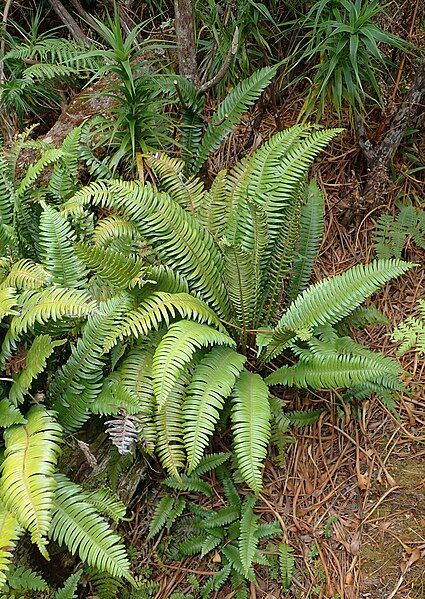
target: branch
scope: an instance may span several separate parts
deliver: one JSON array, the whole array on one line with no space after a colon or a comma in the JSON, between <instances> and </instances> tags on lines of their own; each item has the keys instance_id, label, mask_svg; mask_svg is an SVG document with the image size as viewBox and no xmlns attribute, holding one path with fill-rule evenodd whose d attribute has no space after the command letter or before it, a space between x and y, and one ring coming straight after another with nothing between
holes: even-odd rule
<instances>
[{"instance_id":1,"label":"branch","mask_svg":"<svg viewBox=\"0 0 425 599\"><path fill-rule=\"evenodd\" d=\"M88 38L73 17L63 5L60 0L47 0L53 9L70 32L72 36L76 41L81 40L87 43L89 42Z\"/></svg>"},{"instance_id":2,"label":"branch","mask_svg":"<svg viewBox=\"0 0 425 599\"><path fill-rule=\"evenodd\" d=\"M203 93L210 89L219 83L223 78L227 72L233 59L237 53L239 41L239 28L236 26L234 34L232 40L231 46L225 60L223 64L215 76L205 83L200 86L199 91Z\"/></svg>"},{"instance_id":3,"label":"branch","mask_svg":"<svg viewBox=\"0 0 425 599\"><path fill-rule=\"evenodd\" d=\"M5 35L9 11L13 0L7 0L3 11L2 20L3 29L1 42L0 47L0 83L2 84L5 78L4 73L4 60L3 60L5 52L5 43L6 45Z\"/></svg>"}]
</instances>

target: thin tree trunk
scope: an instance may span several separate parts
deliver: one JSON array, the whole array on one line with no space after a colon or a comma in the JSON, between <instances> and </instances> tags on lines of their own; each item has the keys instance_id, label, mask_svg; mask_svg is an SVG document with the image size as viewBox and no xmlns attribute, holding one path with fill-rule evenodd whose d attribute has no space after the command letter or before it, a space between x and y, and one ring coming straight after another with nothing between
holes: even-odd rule
<instances>
[{"instance_id":1,"label":"thin tree trunk","mask_svg":"<svg viewBox=\"0 0 425 599\"><path fill-rule=\"evenodd\" d=\"M179 65L179 74L191 81L198 89L200 86L200 81L196 59L195 17L194 12L194 8L191 0L174 0L175 14L175 27Z\"/></svg>"},{"instance_id":2,"label":"thin tree trunk","mask_svg":"<svg viewBox=\"0 0 425 599\"><path fill-rule=\"evenodd\" d=\"M75 40L81 40L87 43L89 41L86 35L72 16L59 0L48 0L49 3L58 16L68 29Z\"/></svg>"}]
</instances>

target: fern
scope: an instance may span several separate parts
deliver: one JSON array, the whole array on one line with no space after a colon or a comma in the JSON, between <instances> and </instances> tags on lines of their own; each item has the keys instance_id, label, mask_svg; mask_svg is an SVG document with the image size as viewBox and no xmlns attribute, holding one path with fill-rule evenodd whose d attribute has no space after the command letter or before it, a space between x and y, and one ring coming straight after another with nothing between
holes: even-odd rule
<instances>
[{"instance_id":1,"label":"fern","mask_svg":"<svg viewBox=\"0 0 425 599\"><path fill-rule=\"evenodd\" d=\"M174 508L175 504L175 500L171 495L167 494L161 499L156 508L151 520L149 528L149 533L147 539L148 541L158 534L165 525Z\"/></svg>"},{"instance_id":2,"label":"fern","mask_svg":"<svg viewBox=\"0 0 425 599\"><path fill-rule=\"evenodd\" d=\"M70 575L65 582L62 588L60 589L54 594L53 599L76 599L77 595L77 588L81 578L82 574L82 570L80 570Z\"/></svg>"},{"instance_id":3,"label":"fern","mask_svg":"<svg viewBox=\"0 0 425 599\"><path fill-rule=\"evenodd\" d=\"M17 520L13 514L7 510L3 503L0 500L0 591L6 582L10 561L17 542L22 533L22 529L19 525Z\"/></svg>"},{"instance_id":4,"label":"fern","mask_svg":"<svg viewBox=\"0 0 425 599\"><path fill-rule=\"evenodd\" d=\"M260 375L243 371L234 387L234 402L232 412L234 443L234 449L241 475L246 482L255 492L260 492L262 485L262 470L263 462L267 454L267 448L270 437L270 409L268 401L268 389Z\"/></svg>"},{"instance_id":5,"label":"fern","mask_svg":"<svg viewBox=\"0 0 425 599\"><path fill-rule=\"evenodd\" d=\"M207 158L218 146L239 120L241 116L258 98L271 81L276 72L276 67L266 67L257 71L250 77L246 79L236 86L226 97L217 109L204 134L196 155L196 157L190 169L193 173L197 173Z\"/></svg>"},{"instance_id":6,"label":"fern","mask_svg":"<svg viewBox=\"0 0 425 599\"><path fill-rule=\"evenodd\" d=\"M39 230L39 242L43 255L43 264L48 273L51 275L51 281L57 285L70 288L80 287L85 280L85 273L83 265L75 252L73 247L76 237L70 225L62 215L51 207L43 203L43 212L40 219Z\"/></svg>"},{"instance_id":7,"label":"fern","mask_svg":"<svg viewBox=\"0 0 425 599\"><path fill-rule=\"evenodd\" d=\"M120 537L109 528L106 522L85 499L78 486L70 481L63 474L56 474L57 488L54 500L52 519L49 536L61 545L65 544L71 552L80 556L81 560L101 571L105 571L114 576L131 579L129 572L129 561L124 546L121 542Z\"/></svg>"},{"instance_id":8,"label":"fern","mask_svg":"<svg viewBox=\"0 0 425 599\"><path fill-rule=\"evenodd\" d=\"M412 316L397 325L393 332L392 339L395 342L402 342L397 351L399 356L415 347L419 354L425 355L425 300L418 300L418 316L416 317Z\"/></svg>"},{"instance_id":9,"label":"fern","mask_svg":"<svg viewBox=\"0 0 425 599\"><path fill-rule=\"evenodd\" d=\"M10 315L14 315L18 314L13 308L16 304L16 294L15 289L8 287L10 288L0 288L0 321L6 316Z\"/></svg>"},{"instance_id":10,"label":"fern","mask_svg":"<svg viewBox=\"0 0 425 599\"><path fill-rule=\"evenodd\" d=\"M40 406L35 406L27 413L27 424L14 426L6 430L4 434L5 446L5 457L2 467L2 475L0 481L0 498L6 509L10 511L16 518L20 525L30 532L32 541L36 543L43 555L47 555L45 547L47 543L47 536L51 523L51 512L56 483L52 476L58 458L59 446L61 439L61 428L52 418L50 413Z\"/></svg>"},{"instance_id":11,"label":"fern","mask_svg":"<svg viewBox=\"0 0 425 599\"><path fill-rule=\"evenodd\" d=\"M37 573L29 569L22 567L14 567L9 570L7 578L7 584L9 588L19 591L25 591L29 590L40 591L47 590L48 586L45 580Z\"/></svg>"},{"instance_id":12,"label":"fern","mask_svg":"<svg viewBox=\"0 0 425 599\"><path fill-rule=\"evenodd\" d=\"M240 558L245 575L248 576L256 551L258 543L257 526L258 516L254 515L253 511L256 501L254 497L248 496L242 506L239 542L239 552Z\"/></svg>"},{"instance_id":13,"label":"fern","mask_svg":"<svg viewBox=\"0 0 425 599\"><path fill-rule=\"evenodd\" d=\"M109 248L93 247L84 243L79 243L74 246L76 254L86 266L89 269L115 286L124 289L143 283L143 265L141 259L136 256L126 255Z\"/></svg>"},{"instance_id":14,"label":"fern","mask_svg":"<svg viewBox=\"0 0 425 599\"><path fill-rule=\"evenodd\" d=\"M7 399L2 399L0 402L0 427L7 428L15 424L25 424L26 421L19 410Z\"/></svg>"},{"instance_id":15,"label":"fern","mask_svg":"<svg viewBox=\"0 0 425 599\"><path fill-rule=\"evenodd\" d=\"M201 461L203 453L213 432L225 400L230 394L246 359L230 348L224 347L216 347L211 350L195 367L186 395L183 406L184 432L184 438L188 461L188 472L197 471L202 467Z\"/></svg>"},{"instance_id":16,"label":"fern","mask_svg":"<svg viewBox=\"0 0 425 599\"><path fill-rule=\"evenodd\" d=\"M49 274L46 271L41 265L27 259L21 259L14 263L5 279L1 283L0 288L11 287L21 290L39 289L45 286L50 280Z\"/></svg>"},{"instance_id":17,"label":"fern","mask_svg":"<svg viewBox=\"0 0 425 599\"><path fill-rule=\"evenodd\" d=\"M308 285L321 243L324 231L323 215L324 211L324 198L317 184L313 180L307 187L305 193L305 202L301 208L300 225L300 242L296 253L292 270L290 286L287 295L287 299L288 303L294 300Z\"/></svg>"},{"instance_id":18,"label":"fern","mask_svg":"<svg viewBox=\"0 0 425 599\"><path fill-rule=\"evenodd\" d=\"M132 452L132 448L138 439L138 434L137 429L138 419L133 415L129 414L123 409L121 409L119 415L112 420L105 422L106 427L106 431L113 445L117 447L119 453L122 455Z\"/></svg>"},{"instance_id":19,"label":"fern","mask_svg":"<svg viewBox=\"0 0 425 599\"><path fill-rule=\"evenodd\" d=\"M235 346L234 342L227 334L217 331L206 325L186 320L171 324L155 351L152 366L153 387L158 404L159 411L163 408L168 396L180 374L192 359L197 349L211 345L222 345Z\"/></svg>"},{"instance_id":20,"label":"fern","mask_svg":"<svg viewBox=\"0 0 425 599\"><path fill-rule=\"evenodd\" d=\"M98 489L89 492L85 492L84 495L85 500L89 503L98 511L109 518L116 523L117 523L126 518L125 517L127 508L126 507L113 491L106 487L99 487Z\"/></svg>"},{"instance_id":21,"label":"fern","mask_svg":"<svg viewBox=\"0 0 425 599\"><path fill-rule=\"evenodd\" d=\"M288 590L291 584L293 578L295 566L295 560L293 554L293 548L285 542L281 542L278 547L279 553L279 564L282 581L283 590L286 591Z\"/></svg>"},{"instance_id":22,"label":"fern","mask_svg":"<svg viewBox=\"0 0 425 599\"><path fill-rule=\"evenodd\" d=\"M380 259L401 258L404 247L409 237L421 248L425 250L425 212L411 205L399 205L399 212L395 218L386 214L382 215L378 220L375 227L374 244L377 257Z\"/></svg>"},{"instance_id":23,"label":"fern","mask_svg":"<svg viewBox=\"0 0 425 599\"><path fill-rule=\"evenodd\" d=\"M49 335L41 335L36 336L26 356L25 367L15 378L9 392L9 399L15 406L23 401L25 396L28 392L34 379L45 369L48 359L56 347L63 345L64 341L53 341Z\"/></svg>"}]
</instances>

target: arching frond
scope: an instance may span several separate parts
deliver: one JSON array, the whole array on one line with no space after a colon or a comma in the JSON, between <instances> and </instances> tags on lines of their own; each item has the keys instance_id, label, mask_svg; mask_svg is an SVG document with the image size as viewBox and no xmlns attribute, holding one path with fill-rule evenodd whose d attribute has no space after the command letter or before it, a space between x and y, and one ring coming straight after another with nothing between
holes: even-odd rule
<instances>
[{"instance_id":1,"label":"arching frond","mask_svg":"<svg viewBox=\"0 0 425 599\"><path fill-rule=\"evenodd\" d=\"M182 408L185 386L188 380L187 374L183 373L168 394L164 405L161 410L156 407L156 422L157 430L156 451L163 466L170 475L179 479L180 477L179 471L184 468L185 458L185 454L183 440L183 425Z\"/></svg>"},{"instance_id":2,"label":"arching frond","mask_svg":"<svg viewBox=\"0 0 425 599\"><path fill-rule=\"evenodd\" d=\"M139 257L121 253L109 248L92 246L81 242L74 245L76 254L89 269L119 288L130 288L143 282L142 274L143 266L143 262Z\"/></svg>"},{"instance_id":3,"label":"arching frond","mask_svg":"<svg viewBox=\"0 0 425 599\"><path fill-rule=\"evenodd\" d=\"M106 340L104 345L105 351L109 351L118 341L130 336L137 338L141 336L146 335L152 330L156 330L163 324L168 325L172 319L179 315L184 318L195 319L201 322L205 322L219 326L220 324L216 315L202 300L185 293L179 293L173 294L162 292L156 292L142 302L137 309L126 313L118 326L111 331Z\"/></svg>"},{"instance_id":4,"label":"arching frond","mask_svg":"<svg viewBox=\"0 0 425 599\"><path fill-rule=\"evenodd\" d=\"M268 400L269 390L260 375L244 371L236 382L233 393L232 419L233 425L233 443L240 473L242 477L257 494L262 489L262 472L263 462L267 454L267 449L270 436L270 408Z\"/></svg>"},{"instance_id":5,"label":"arching frond","mask_svg":"<svg viewBox=\"0 0 425 599\"><path fill-rule=\"evenodd\" d=\"M252 254L248 253L238 246L223 244L223 251L225 259L225 279L227 290L237 318L236 324L243 329L243 335L252 326L258 295L258 291L255 278L255 266Z\"/></svg>"},{"instance_id":6,"label":"arching frond","mask_svg":"<svg viewBox=\"0 0 425 599\"><path fill-rule=\"evenodd\" d=\"M0 321L6 316L12 314L17 314L16 310L13 309L17 302L16 297L16 292L14 288L8 287L0 288Z\"/></svg>"},{"instance_id":7,"label":"arching frond","mask_svg":"<svg viewBox=\"0 0 425 599\"><path fill-rule=\"evenodd\" d=\"M85 270L80 260L73 247L76 238L75 234L70 225L63 215L50 206L43 204L43 212L40 218L39 231L39 243L42 250L43 258L43 264L50 275L53 283L65 287L71 288L80 286L85 280Z\"/></svg>"},{"instance_id":8,"label":"arching frond","mask_svg":"<svg viewBox=\"0 0 425 599\"><path fill-rule=\"evenodd\" d=\"M61 589L55 592L53 599L76 599L77 595L77 588L84 570L80 570L72 574L68 577Z\"/></svg>"},{"instance_id":9,"label":"arching frond","mask_svg":"<svg viewBox=\"0 0 425 599\"><path fill-rule=\"evenodd\" d=\"M52 354L55 348L63 344L66 341L53 341L49 335L41 335L36 336L25 358L25 368L21 370L19 374L14 376L14 380L9 392L9 400L15 405L21 403L28 392L33 382L41 372L45 369L48 357Z\"/></svg>"},{"instance_id":10,"label":"arching frond","mask_svg":"<svg viewBox=\"0 0 425 599\"><path fill-rule=\"evenodd\" d=\"M57 488L54 499L54 506L49 536L61 545L66 545L72 554L78 554L81 560L89 565L118 577L131 578L129 572L129 562L125 548L119 536L111 530L106 521L98 513L92 505L86 501L79 486L71 482L63 474L54 474L57 482Z\"/></svg>"},{"instance_id":11,"label":"arching frond","mask_svg":"<svg viewBox=\"0 0 425 599\"><path fill-rule=\"evenodd\" d=\"M206 325L187 320L182 320L171 325L158 345L153 358L152 369L153 386L159 409L163 408L169 395L177 381L179 376L192 359L197 349L207 346L218 345L235 346L234 341L226 334L218 331Z\"/></svg>"},{"instance_id":12,"label":"arching frond","mask_svg":"<svg viewBox=\"0 0 425 599\"><path fill-rule=\"evenodd\" d=\"M39 289L46 285L50 280L49 274L46 271L41 265L28 259L21 259L13 264L7 276L0 285L0 288L7 287L13 287L24 290L33 289Z\"/></svg>"},{"instance_id":13,"label":"arching frond","mask_svg":"<svg viewBox=\"0 0 425 599\"><path fill-rule=\"evenodd\" d=\"M229 347L215 347L195 366L191 381L186 391L186 395L183 406L184 439L188 461L188 470L189 474L199 465L208 442L213 433L225 400L231 393L232 389L245 361L245 357L237 353Z\"/></svg>"},{"instance_id":14,"label":"arching frond","mask_svg":"<svg viewBox=\"0 0 425 599\"><path fill-rule=\"evenodd\" d=\"M413 264L396 260L383 260L364 265L358 265L341 274L322 281L310 287L299 296L290 306L280 320L271 341L270 348L276 348L291 336L295 335L301 338L311 338L314 327L326 324L334 324L349 314L362 303L365 299L376 291L392 278L397 277L406 272L414 266Z\"/></svg>"},{"instance_id":15,"label":"arching frond","mask_svg":"<svg viewBox=\"0 0 425 599\"><path fill-rule=\"evenodd\" d=\"M15 424L25 424L26 421L17 407L12 404L7 398L0 400L0 426L3 428L7 428Z\"/></svg>"},{"instance_id":16,"label":"arching frond","mask_svg":"<svg viewBox=\"0 0 425 599\"><path fill-rule=\"evenodd\" d=\"M18 197L22 198L35 182L46 167L54 163L61 158L63 154L62 150L53 148L50 148L45 150L39 160L33 164L29 166L24 177L16 188L16 192Z\"/></svg>"},{"instance_id":17,"label":"arching frond","mask_svg":"<svg viewBox=\"0 0 425 599\"><path fill-rule=\"evenodd\" d=\"M61 158L54 164L48 186L49 192L55 199L61 203L71 195L75 189L78 179L78 172L79 152L80 140L82 132L82 125L71 130L66 136L61 146L62 154Z\"/></svg>"},{"instance_id":18,"label":"arching frond","mask_svg":"<svg viewBox=\"0 0 425 599\"><path fill-rule=\"evenodd\" d=\"M32 541L36 543L42 553L46 555L47 536L51 522L51 512L54 493L56 486L53 474L58 457L61 438L61 428L53 419L50 413L39 405L31 408L27 415L27 424L10 427L4 432L5 448L5 459L2 465L2 475L0 481L0 498L6 509L14 515L21 526L30 532Z\"/></svg>"},{"instance_id":19,"label":"arching frond","mask_svg":"<svg viewBox=\"0 0 425 599\"><path fill-rule=\"evenodd\" d=\"M276 72L276 67L273 66L260 69L237 85L231 92L230 91L217 109L208 126L201 141L195 160L190 168L191 172L197 173L209 155L218 147L220 143L235 126L243 114L257 100L273 78Z\"/></svg>"},{"instance_id":20,"label":"arching frond","mask_svg":"<svg viewBox=\"0 0 425 599\"><path fill-rule=\"evenodd\" d=\"M134 240L138 237L138 232L134 224L127 220L115 214L112 214L98 221L93 232L93 237L92 237L94 245L105 248L113 245L114 248L123 250L127 248L130 250L134 244ZM115 246L121 244L117 247Z\"/></svg>"}]
</instances>

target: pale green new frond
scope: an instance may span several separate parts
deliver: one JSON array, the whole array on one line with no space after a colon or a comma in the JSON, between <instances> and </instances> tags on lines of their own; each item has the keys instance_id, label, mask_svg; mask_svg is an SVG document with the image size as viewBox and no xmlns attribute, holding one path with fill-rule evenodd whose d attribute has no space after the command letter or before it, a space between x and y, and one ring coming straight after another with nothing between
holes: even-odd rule
<instances>
[{"instance_id":1,"label":"pale green new frond","mask_svg":"<svg viewBox=\"0 0 425 599\"><path fill-rule=\"evenodd\" d=\"M319 187L314 180L307 185L304 195L305 199L301 209L300 222L299 243L292 268L290 286L287 295L287 304L291 303L307 286L310 280L311 274L319 251L323 236L324 230L324 224L323 220L324 212L324 197Z\"/></svg>"},{"instance_id":2,"label":"pale green new frond","mask_svg":"<svg viewBox=\"0 0 425 599\"><path fill-rule=\"evenodd\" d=\"M168 394L163 409L159 410L156 405L156 422L157 428L156 451L163 466L170 475L178 479L180 478L179 470L184 469L185 455L183 440L183 425L182 408L185 386L187 383L187 377L184 372Z\"/></svg>"},{"instance_id":3,"label":"pale green new frond","mask_svg":"<svg viewBox=\"0 0 425 599\"><path fill-rule=\"evenodd\" d=\"M246 576L248 574L254 559L259 540L257 534L258 525L257 523L259 516L254 514L253 509L256 502L255 497L248 495L243 504L241 510L240 532L238 544L240 560Z\"/></svg>"},{"instance_id":4,"label":"pale green new frond","mask_svg":"<svg viewBox=\"0 0 425 599\"><path fill-rule=\"evenodd\" d=\"M0 500L0 590L5 584L13 552L16 546L16 544L23 531L19 525L15 516L7 510L3 503Z\"/></svg>"},{"instance_id":5,"label":"pale green new frond","mask_svg":"<svg viewBox=\"0 0 425 599\"><path fill-rule=\"evenodd\" d=\"M260 375L245 371L241 374L234 387L232 413L234 448L241 476L256 493L262 489L262 474L263 462L266 457L268 444L270 436L270 408L268 398L269 393L267 386Z\"/></svg>"},{"instance_id":6,"label":"pale green new frond","mask_svg":"<svg viewBox=\"0 0 425 599\"><path fill-rule=\"evenodd\" d=\"M46 285L50 280L49 275L43 267L43 266L28 259L21 259L13 264L7 276L0 285L0 289L4 287L12 287L24 290L39 289Z\"/></svg>"},{"instance_id":7,"label":"pale green new frond","mask_svg":"<svg viewBox=\"0 0 425 599\"><path fill-rule=\"evenodd\" d=\"M64 218L62 214L50 206L43 204L43 212L40 218L39 229L39 243L42 250L42 261L44 266L50 275L52 282L63 287L74 288L80 286L85 280L85 270L78 256L74 250L74 244L76 237L68 221Z\"/></svg>"},{"instance_id":8,"label":"pale green new frond","mask_svg":"<svg viewBox=\"0 0 425 599\"><path fill-rule=\"evenodd\" d=\"M417 317L411 316L406 319L397 325L393 332L392 339L395 342L402 342L397 351L400 356L414 347L421 354L425 355L425 300L419 300L418 305L419 313Z\"/></svg>"},{"instance_id":9,"label":"pale green new frond","mask_svg":"<svg viewBox=\"0 0 425 599\"><path fill-rule=\"evenodd\" d=\"M292 335L302 338L311 338L314 327L326 324L334 324L347 316L369 296L375 292L392 278L400 276L414 266L413 264L396 260L383 260L353 267L341 274L322 281L308 288L293 302L284 314L277 325L271 341L271 348L278 347Z\"/></svg>"},{"instance_id":10,"label":"pale green new frond","mask_svg":"<svg viewBox=\"0 0 425 599\"><path fill-rule=\"evenodd\" d=\"M16 192L18 197L22 198L35 182L45 168L60 159L63 154L62 150L58 149L50 148L45 150L38 161L28 167L25 175L17 187Z\"/></svg>"},{"instance_id":11,"label":"pale green new frond","mask_svg":"<svg viewBox=\"0 0 425 599\"><path fill-rule=\"evenodd\" d=\"M187 389L183 406L184 438L188 462L188 471L189 475L200 463L204 452L213 433L225 400L231 393L232 389L245 361L245 357L237 353L233 349L226 347L215 347L196 365L189 385Z\"/></svg>"},{"instance_id":12,"label":"pale green new frond","mask_svg":"<svg viewBox=\"0 0 425 599\"><path fill-rule=\"evenodd\" d=\"M52 520L49 534L51 538L60 544L65 544L73 555L78 554L81 560L88 565L109 573L113 576L130 578L129 570L130 566L126 551L121 539L108 525L105 519L99 515L95 508L86 501L79 486L71 482L63 474L55 474L54 478L57 482L57 488L55 493Z\"/></svg>"},{"instance_id":13,"label":"pale green new frond","mask_svg":"<svg viewBox=\"0 0 425 599\"><path fill-rule=\"evenodd\" d=\"M61 589L60 589L54 594L53 599L76 599L77 595L77 588L80 580L84 570L80 570L72 574L68 577Z\"/></svg>"},{"instance_id":14,"label":"pale green new frond","mask_svg":"<svg viewBox=\"0 0 425 599\"><path fill-rule=\"evenodd\" d=\"M240 247L223 243L223 249L225 269L225 281L229 296L237 318L235 323L242 328L244 334L252 325L258 294L255 275L255 264L252 254L245 251Z\"/></svg>"},{"instance_id":15,"label":"pale green new frond","mask_svg":"<svg viewBox=\"0 0 425 599\"><path fill-rule=\"evenodd\" d=\"M18 408L11 403L8 399L4 398L5 399L0 400L0 427L4 428L8 428L14 424L23 424L26 422L24 418Z\"/></svg>"},{"instance_id":16,"label":"pale green new frond","mask_svg":"<svg viewBox=\"0 0 425 599\"><path fill-rule=\"evenodd\" d=\"M99 305L98 312L89 318L84 326L82 334L73 350L69 359L56 374L49 388L49 398L54 401L53 406L57 412L59 421L67 432L72 432L80 427L88 419L90 412L90 404L95 400L101 389L104 363L104 343L111 330L115 328L128 308L128 299L124 297L118 297Z\"/></svg>"},{"instance_id":17,"label":"pale green new frond","mask_svg":"<svg viewBox=\"0 0 425 599\"><path fill-rule=\"evenodd\" d=\"M142 273L143 267L143 262L139 257L122 253L107 247L95 247L81 242L74 245L76 255L77 255L90 271L94 272L118 288L125 289L143 283Z\"/></svg>"},{"instance_id":18,"label":"pale green new frond","mask_svg":"<svg viewBox=\"0 0 425 599\"><path fill-rule=\"evenodd\" d=\"M116 523L122 521L125 517L127 509L124 504L112 490L107 487L100 487L92 491L88 491L84 493L84 498L98 511Z\"/></svg>"},{"instance_id":19,"label":"pale green new frond","mask_svg":"<svg viewBox=\"0 0 425 599\"><path fill-rule=\"evenodd\" d=\"M19 374L15 376L9 392L9 400L15 405L21 403L28 392L33 382L37 377L46 368L47 359L53 352L56 347L63 345L64 341L53 341L49 335L40 335L36 336L25 358L25 368L21 370Z\"/></svg>"},{"instance_id":20,"label":"pale green new frond","mask_svg":"<svg viewBox=\"0 0 425 599\"><path fill-rule=\"evenodd\" d=\"M42 553L46 555L47 536L51 522L51 510L56 483L52 476L58 457L61 438L61 428L53 419L50 412L46 411L42 406L38 405L31 408L27 415L27 424L12 426L4 432L5 448L5 459L2 465L2 475L0 481L0 498L4 505L17 519L20 525L30 532L32 541L36 543Z\"/></svg>"},{"instance_id":21,"label":"pale green new frond","mask_svg":"<svg viewBox=\"0 0 425 599\"><path fill-rule=\"evenodd\" d=\"M0 288L0 322L5 316L18 313L13 309L16 304L16 289L8 287L10 288Z\"/></svg>"},{"instance_id":22,"label":"pale green new frond","mask_svg":"<svg viewBox=\"0 0 425 599\"><path fill-rule=\"evenodd\" d=\"M196 177L186 177L184 171L186 166L184 161L174 157L170 157L162 153L150 155L146 158L147 164L158 178L164 190L168 192L170 196L186 210L190 212L194 215L198 212L199 206L201 205L205 191L203 182Z\"/></svg>"},{"instance_id":23,"label":"pale green new frond","mask_svg":"<svg viewBox=\"0 0 425 599\"><path fill-rule=\"evenodd\" d=\"M184 318L193 319L218 326L220 325L219 321L215 313L201 300L186 293L180 293L172 294L164 292L156 292L142 302L137 309L126 313L121 321L108 336L105 342L104 348L107 352L116 344L118 340L122 340L130 336L137 338L141 336L146 336L151 330L156 330L163 324L168 325L172 319L179 315Z\"/></svg>"},{"instance_id":24,"label":"pale green new frond","mask_svg":"<svg viewBox=\"0 0 425 599\"><path fill-rule=\"evenodd\" d=\"M199 209L198 217L199 221L210 234L217 240L221 239L225 231L229 217L232 211L232 206L230 196L227 188L228 186L227 171L222 169L216 176L213 181L209 190L204 192L203 201Z\"/></svg>"},{"instance_id":25,"label":"pale green new frond","mask_svg":"<svg viewBox=\"0 0 425 599\"><path fill-rule=\"evenodd\" d=\"M207 325L188 320L182 320L171 325L158 345L153 358L152 369L153 386L159 409L163 408L169 395L183 370L189 365L197 349L213 345L220 345L235 346L234 341L226 334L218 331Z\"/></svg>"},{"instance_id":26,"label":"pale green new frond","mask_svg":"<svg viewBox=\"0 0 425 599\"><path fill-rule=\"evenodd\" d=\"M257 100L273 78L276 72L276 66L261 68L248 78L239 83L231 92L229 92L214 114L205 132L201 142L195 159L190 171L197 173L209 155L218 147L220 143L235 126L244 112Z\"/></svg>"}]
</instances>

